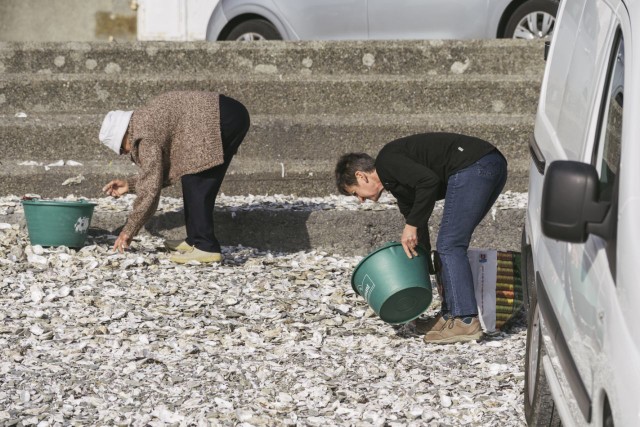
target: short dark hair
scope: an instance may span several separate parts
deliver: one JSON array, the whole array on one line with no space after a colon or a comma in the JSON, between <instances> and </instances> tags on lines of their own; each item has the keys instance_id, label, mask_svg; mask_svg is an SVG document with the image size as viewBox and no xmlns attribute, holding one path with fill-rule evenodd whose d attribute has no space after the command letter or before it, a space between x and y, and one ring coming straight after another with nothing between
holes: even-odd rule
<instances>
[{"instance_id":1,"label":"short dark hair","mask_svg":"<svg viewBox=\"0 0 640 427\"><path fill-rule=\"evenodd\" d=\"M375 161L372 157L365 153L348 153L341 156L338 161L335 170L336 185L340 194L347 195L352 195L346 191L346 187L349 186L357 185L357 180L355 174L358 171L367 172L371 172L375 170Z\"/></svg>"}]
</instances>

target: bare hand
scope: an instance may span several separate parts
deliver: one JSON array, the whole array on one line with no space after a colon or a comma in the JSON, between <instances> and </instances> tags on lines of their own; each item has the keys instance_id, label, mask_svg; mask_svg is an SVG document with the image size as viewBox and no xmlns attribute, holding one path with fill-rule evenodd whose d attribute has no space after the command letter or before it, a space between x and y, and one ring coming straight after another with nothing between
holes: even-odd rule
<instances>
[{"instance_id":1,"label":"bare hand","mask_svg":"<svg viewBox=\"0 0 640 427\"><path fill-rule=\"evenodd\" d=\"M126 233L122 232L121 232L115 242L113 248L113 250L123 253L125 249L127 249L131 243L132 239L133 238Z\"/></svg>"},{"instance_id":2,"label":"bare hand","mask_svg":"<svg viewBox=\"0 0 640 427\"><path fill-rule=\"evenodd\" d=\"M106 194L115 198L118 198L123 195L129 192L129 187L127 182L120 179L116 179L111 181L103 187L102 191L106 193Z\"/></svg>"},{"instance_id":3,"label":"bare hand","mask_svg":"<svg viewBox=\"0 0 640 427\"><path fill-rule=\"evenodd\" d=\"M406 224L403 230L401 238L401 242L403 247L406 254L409 258L413 258L413 256L419 256L415 248L418 243L417 231L417 227Z\"/></svg>"}]
</instances>

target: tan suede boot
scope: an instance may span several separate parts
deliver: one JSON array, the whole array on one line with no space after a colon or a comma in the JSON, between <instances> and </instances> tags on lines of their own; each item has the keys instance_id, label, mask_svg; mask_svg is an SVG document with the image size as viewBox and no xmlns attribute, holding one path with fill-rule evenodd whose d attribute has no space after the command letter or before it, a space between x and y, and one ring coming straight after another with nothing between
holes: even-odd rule
<instances>
[{"instance_id":1,"label":"tan suede boot","mask_svg":"<svg viewBox=\"0 0 640 427\"><path fill-rule=\"evenodd\" d=\"M192 247L188 244L186 242L183 238L182 240L165 240L164 242L164 246L167 250L172 251L181 252L181 253L189 251Z\"/></svg>"},{"instance_id":2,"label":"tan suede boot","mask_svg":"<svg viewBox=\"0 0 640 427\"><path fill-rule=\"evenodd\" d=\"M420 334L425 334L432 330L440 330L444 326L445 320L442 314L438 313L437 315L427 318L416 318L415 323L416 332Z\"/></svg>"},{"instance_id":3,"label":"tan suede boot","mask_svg":"<svg viewBox=\"0 0 640 427\"><path fill-rule=\"evenodd\" d=\"M468 318L466 319L471 319L470 323L465 323L462 318L450 318L438 329L435 328L425 334L424 339L424 343L444 344L460 342L465 342L477 340L481 338L483 334L482 328L478 316Z\"/></svg>"},{"instance_id":4,"label":"tan suede boot","mask_svg":"<svg viewBox=\"0 0 640 427\"><path fill-rule=\"evenodd\" d=\"M186 252L172 255L169 259L173 262L183 264L187 263L191 261L196 261L200 263L217 263L222 262L223 257L222 257L221 253L213 252L208 252L200 250L192 246L192 249Z\"/></svg>"}]
</instances>

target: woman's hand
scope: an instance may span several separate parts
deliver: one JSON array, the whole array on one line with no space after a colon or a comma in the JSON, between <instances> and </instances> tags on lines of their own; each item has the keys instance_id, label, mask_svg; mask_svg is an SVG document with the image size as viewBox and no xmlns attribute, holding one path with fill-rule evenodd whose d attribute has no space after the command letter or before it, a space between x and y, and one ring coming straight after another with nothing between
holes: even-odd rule
<instances>
[{"instance_id":1,"label":"woman's hand","mask_svg":"<svg viewBox=\"0 0 640 427\"><path fill-rule=\"evenodd\" d=\"M125 249L127 249L131 243L132 239L133 238L126 233L122 232L121 232L115 242L113 248L113 250L123 253Z\"/></svg>"},{"instance_id":2,"label":"woman's hand","mask_svg":"<svg viewBox=\"0 0 640 427\"><path fill-rule=\"evenodd\" d=\"M413 258L413 256L419 256L415 248L418 243L417 231L417 227L406 224L403 230L401 238L401 242L403 247L406 254L409 258Z\"/></svg>"},{"instance_id":3,"label":"woman's hand","mask_svg":"<svg viewBox=\"0 0 640 427\"><path fill-rule=\"evenodd\" d=\"M129 187L127 182L120 179L116 179L111 181L103 187L102 191L106 193L106 194L115 198L118 198L123 195L129 192Z\"/></svg>"}]
</instances>

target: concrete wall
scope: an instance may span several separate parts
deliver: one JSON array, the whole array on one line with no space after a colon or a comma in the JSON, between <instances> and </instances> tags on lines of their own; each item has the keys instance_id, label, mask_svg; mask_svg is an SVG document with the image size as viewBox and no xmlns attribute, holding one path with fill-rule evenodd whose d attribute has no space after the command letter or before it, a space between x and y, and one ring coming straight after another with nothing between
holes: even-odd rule
<instances>
[{"instance_id":1,"label":"concrete wall","mask_svg":"<svg viewBox=\"0 0 640 427\"><path fill-rule=\"evenodd\" d=\"M0 5L0 41L81 41L118 40L136 40L136 12L131 8L132 0L1 0Z\"/></svg>"},{"instance_id":2,"label":"concrete wall","mask_svg":"<svg viewBox=\"0 0 640 427\"><path fill-rule=\"evenodd\" d=\"M232 163L221 190L227 195L269 195L326 196L336 194L333 171L338 155L351 150L375 155L387 141L417 132L454 131L483 138L497 145L509 161L509 177L504 192L527 192L530 156L529 145L544 67L544 43L501 39L472 41L375 41L235 43L221 42L138 42L0 43L0 196L38 194L46 198L73 195L93 198L103 196L100 190L111 178L132 176L138 170L126 156L116 156L96 140L106 110L137 108L153 96L168 90L218 90L244 103L251 113L251 129ZM398 210L347 211L329 208L325 202L308 201L293 209L285 203L259 204L251 202L240 209L215 210L220 243L283 251L321 249L333 253L364 255L385 242L399 238L403 221ZM523 207L492 211L475 234L471 246L518 250L524 215ZM148 232L171 239L185 236L183 212L158 212L145 228ZM98 232L116 230L125 222L125 213L102 213L93 217L92 228ZM0 223L22 221L22 215L0 213ZM180 197L180 184L165 189L162 195ZM439 220L437 211L430 230L435 243ZM75 165L44 167L60 160L75 160Z\"/></svg>"}]
</instances>

